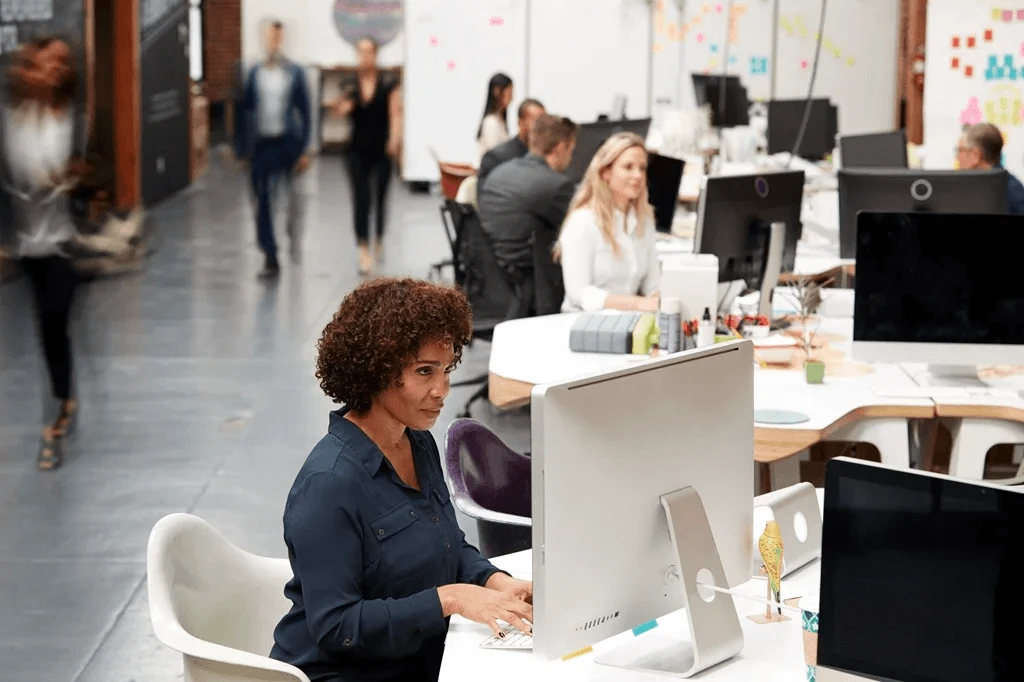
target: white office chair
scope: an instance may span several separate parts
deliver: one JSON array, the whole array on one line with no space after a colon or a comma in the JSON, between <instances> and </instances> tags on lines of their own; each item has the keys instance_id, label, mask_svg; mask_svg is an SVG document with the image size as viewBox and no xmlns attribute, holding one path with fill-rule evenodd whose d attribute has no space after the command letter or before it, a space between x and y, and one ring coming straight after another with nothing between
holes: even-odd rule
<instances>
[{"instance_id":1,"label":"white office chair","mask_svg":"<svg viewBox=\"0 0 1024 682\"><path fill-rule=\"evenodd\" d=\"M176 513L163 518L154 526L149 539L147 557L148 593L151 621L157 638L165 645L183 654L185 682L309 682L308 677L295 667L268 657L273 644L273 629L292 604L283 596L283 588L292 575L288 560L255 556L233 545L204 520L188 514Z\"/></svg>"}]
</instances>

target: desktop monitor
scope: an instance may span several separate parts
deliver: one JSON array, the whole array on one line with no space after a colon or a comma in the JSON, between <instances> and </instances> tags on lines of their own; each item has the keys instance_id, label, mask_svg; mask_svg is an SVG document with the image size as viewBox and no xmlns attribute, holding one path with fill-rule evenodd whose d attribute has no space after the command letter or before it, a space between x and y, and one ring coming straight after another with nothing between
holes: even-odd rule
<instances>
[{"instance_id":1,"label":"desktop monitor","mask_svg":"<svg viewBox=\"0 0 1024 682\"><path fill-rule=\"evenodd\" d=\"M689 593L697 587L686 579L694 565L712 572L706 578L721 587L735 586L751 580L753 503L753 358L751 342L739 341L648 360L618 369L532 389L532 489L534 656L547 660L558 658L683 608L688 600L695 628L715 639L739 627L738 619L717 612L704 621L708 609L735 609L730 598L718 595L708 603ZM661 497L692 490L698 494L707 518L702 523L690 515L670 527ZM673 640L670 647L650 654L657 659L671 659L687 670L687 645ZM638 652L633 662L642 668L651 662ZM659 639L659 631L644 636L649 648ZM736 630L741 648L743 631Z\"/></svg>"},{"instance_id":2,"label":"desktop monitor","mask_svg":"<svg viewBox=\"0 0 1024 682\"><path fill-rule=\"evenodd\" d=\"M614 96L611 108L608 117L609 120L614 121L626 120L627 96L620 94Z\"/></svg>"},{"instance_id":3,"label":"desktop monitor","mask_svg":"<svg viewBox=\"0 0 1024 682\"><path fill-rule=\"evenodd\" d=\"M769 100L768 105L768 122L767 141L769 154L792 152L803 120L807 100ZM831 153L834 147L838 123L832 112L833 107L828 99L813 99L807 125L797 156L810 159L822 159Z\"/></svg>"},{"instance_id":4,"label":"desktop monitor","mask_svg":"<svg viewBox=\"0 0 1024 682\"><path fill-rule=\"evenodd\" d=\"M908 164L906 135L904 129L889 132L869 134L840 136L838 142L842 168L907 168Z\"/></svg>"},{"instance_id":5,"label":"desktop monitor","mask_svg":"<svg viewBox=\"0 0 1024 682\"><path fill-rule=\"evenodd\" d=\"M719 75L692 74L696 100L698 106L709 105L712 113L711 126L716 127L731 127L749 125L749 112L750 104L746 89L742 84L738 76L724 76L726 92L725 107L724 115L720 110L722 102L721 95L723 76Z\"/></svg>"},{"instance_id":6,"label":"desktop monitor","mask_svg":"<svg viewBox=\"0 0 1024 682\"><path fill-rule=\"evenodd\" d=\"M695 253L713 254L719 258L719 282L743 280L750 289L760 288L766 258L771 222L784 222L786 226L781 272L792 272L795 266L796 250L802 232L801 211L805 176L803 171L786 171L754 175L709 177L700 195L694 249Z\"/></svg>"},{"instance_id":7,"label":"desktop monitor","mask_svg":"<svg viewBox=\"0 0 1024 682\"><path fill-rule=\"evenodd\" d=\"M647 179L648 199L654 210L656 229L661 232L670 232L679 200L679 191L684 170L684 161L677 158L665 156L655 153L650 153L648 157Z\"/></svg>"},{"instance_id":8,"label":"desktop monitor","mask_svg":"<svg viewBox=\"0 0 1024 682\"><path fill-rule=\"evenodd\" d=\"M621 132L631 132L646 140L650 125L651 118L644 119L611 121L602 121L580 124L577 131L576 145L570 165L563 173L575 183L581 182L593 158L603 143L614 134Z\"/></svg>"},{"instance_id":9,"label":"desktop monitor","mask_svg":"<svg viewBox=\"0 0 1024 682\"><path fill-rule=\"evenodd\" d=\"M842 259L856 259L857 229L857 212L864 211L918 212L922 211L971 214L982 213L1006 213L1008 209L1008 183L1006 171L1002 169L959 171L925 171L913 169L840 169L838 173L840 255Z\"/></svg>"},{"instance_id":10,"label":"desktop monitor","mask_svg":"<svg viewBox=\"0 0 1024 682\"><path fill-rule=\"evenodd\" d=\"M829 461L826 471L817 648L817 678L820 682L897 680L903 682L997 682L1024 679L1024 657L1020 656L1024 597L1019 578L1024 559L1024 489L979 481L967 481L916 470L896 470L860 460L837 458Z\"/></svg>"},{"instance_id":11,"label":"desktop monitor","mask_svg":"<svg viewBox=\"0 0 1024 682\"><path fill-rule=\"evenodd\" d=\"M937 373L952 374L941 368L962 366L966 375L976 374L976 366L993 364L1024 365L1024 280L1021 276L1020 261L1024 248L1024 216L1000 215L964 215L929 213L863 213L859 214L854 312L853 351L857 359L885 362L922 362L936 365Z\"/></svg>"}]
</instances>

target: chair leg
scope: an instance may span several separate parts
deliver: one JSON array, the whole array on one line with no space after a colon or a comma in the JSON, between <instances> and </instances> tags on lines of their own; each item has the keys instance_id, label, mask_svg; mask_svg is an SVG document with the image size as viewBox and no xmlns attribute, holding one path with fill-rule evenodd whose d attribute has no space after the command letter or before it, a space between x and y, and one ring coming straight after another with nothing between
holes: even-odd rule
<instances>
[{"instance_id":1,"label":"chair leg","mask_svg":"<svg viewBox=\"0 0 1024 682\"><path fill-rule=\"evenodd\" d=\"M457 416L460 418L469 418L471 415L471 406L478 400L485 399L488 395L489 387L489 383L485 380L482 386L469 398L465 404L462 412Z\"/></svg>"}]
</instances>

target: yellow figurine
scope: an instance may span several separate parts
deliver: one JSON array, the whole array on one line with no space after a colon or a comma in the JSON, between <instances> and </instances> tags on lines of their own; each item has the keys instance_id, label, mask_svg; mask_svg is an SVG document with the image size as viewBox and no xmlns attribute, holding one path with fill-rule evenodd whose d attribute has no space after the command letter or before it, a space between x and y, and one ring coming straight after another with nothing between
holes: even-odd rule
<instances>
[{"instance_id":1,"label":"yellow figurine","mask_svg":"<svg viewBox=\"0 0 1024 682\"><path fill-rule=\"evenodd\" d=\"M769 598L773 595L777 604L781 604L781 576L783 556L783 542L779 526L773 519L767 523L765 530L760 537L758 545L760 554L768 577L769 589ZM777 612L781 615L781 607ZM770 605L767 613L770 615Z\"/></svg>"}]
</instances>

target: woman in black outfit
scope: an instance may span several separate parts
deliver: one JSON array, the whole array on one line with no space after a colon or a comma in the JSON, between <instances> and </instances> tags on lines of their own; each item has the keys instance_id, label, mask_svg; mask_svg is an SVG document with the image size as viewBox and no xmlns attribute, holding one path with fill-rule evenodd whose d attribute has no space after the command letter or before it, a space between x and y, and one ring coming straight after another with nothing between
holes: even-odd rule
<instances>
[{"instance_id":1,"label":"woman in black outfit","mask_svg":"<svg viewBox=\"0 0 1024 682\"><path fill-rule=\"evenodd\" d=\"M348 84L336 109L341 116L351 116L352 134L347 158L348 168L353 190L354 224L359 250L359 274L367 276L384 254L382 240L385 224L385 207L388 186L392 171L392 159L397 160L401 149L402 122L400 84L380 73L376 63L378 46L371 38L364 38L357 44L358 60L356 82ZM369 219L371 203L371 182L375 185L376 234L375 259L369 248Z\"/></svg>"}]
</instances>

